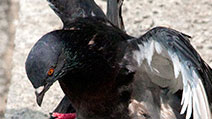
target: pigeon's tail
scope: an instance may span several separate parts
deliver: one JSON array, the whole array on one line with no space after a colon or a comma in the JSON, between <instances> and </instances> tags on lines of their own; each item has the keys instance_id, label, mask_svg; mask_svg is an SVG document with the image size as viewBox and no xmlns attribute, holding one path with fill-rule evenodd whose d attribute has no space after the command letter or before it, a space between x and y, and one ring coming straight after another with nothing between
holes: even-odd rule
<instances>
[{"instance_id":1,"label":"pigeon's tail","mask_svg":"<svg viewBox=\"0 0 212 119\"><path fill-rule=\"evenodd\" d=\"M63 21L64 25L68 24L74 20L75 19L79 17L87 17L94 16L99 17L106 18L105 14L104 13L101 9L94 1L95 0L46 0L48 1L50 6L54 11L61 19Z\"/></svg>"}]
</instances>

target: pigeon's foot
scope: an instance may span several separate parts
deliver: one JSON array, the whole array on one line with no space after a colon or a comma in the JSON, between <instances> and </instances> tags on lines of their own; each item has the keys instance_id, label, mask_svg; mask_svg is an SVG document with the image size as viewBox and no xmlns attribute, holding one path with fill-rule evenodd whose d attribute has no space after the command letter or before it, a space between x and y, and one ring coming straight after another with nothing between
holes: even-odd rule
<instances>
[{"instance_id":1,"label":"pigeon's foot","mask_svg":"<svg viewBox=\"0 0 212 119\"><path fill-rule=\"evenodd\" d=\"M76 117L76 113L58 113L54 112L56 113L52 113L50 119L75 119Z\"/></svg>"}]
</instances>

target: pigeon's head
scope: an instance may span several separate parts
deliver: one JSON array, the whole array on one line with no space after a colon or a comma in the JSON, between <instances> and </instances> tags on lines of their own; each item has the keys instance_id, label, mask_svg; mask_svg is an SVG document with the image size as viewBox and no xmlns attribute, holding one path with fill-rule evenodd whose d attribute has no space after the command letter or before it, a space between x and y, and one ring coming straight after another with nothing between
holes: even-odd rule
<instances>
[{"instance_id":1,"label":"pigeon's head","mask_svg":"<svg viewBox=\"0 0 212 119\"><path fill-rule=\"evenodd\" d=\"M33 86L36 90L37 101L38 105L41 105L43 97L45 93L50 87L61 75L61 70L64 64L64 62L59 60L63 60L62 51L62 44L59 37L56 32L52 32L45 35L34 45L29 54L25 64L26 71L27 75Z\"/></svg>"}]
</instances>

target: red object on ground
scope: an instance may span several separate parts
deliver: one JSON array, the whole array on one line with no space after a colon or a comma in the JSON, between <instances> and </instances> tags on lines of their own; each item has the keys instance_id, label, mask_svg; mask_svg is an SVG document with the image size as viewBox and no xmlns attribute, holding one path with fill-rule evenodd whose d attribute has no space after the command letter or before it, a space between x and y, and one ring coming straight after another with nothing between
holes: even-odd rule
<instances>
[{"instance_id":1,"label":"red object on ground","mask_svg":"<svg viewBox=\"0 0 212 119\"><path fill-rule=\"evenodd\" d=\"M67 114L63 113L53 113L52 116L56 118L54 119L75 119L76 117L76 113L65 113Z\"/></svg>"}]
</instances>

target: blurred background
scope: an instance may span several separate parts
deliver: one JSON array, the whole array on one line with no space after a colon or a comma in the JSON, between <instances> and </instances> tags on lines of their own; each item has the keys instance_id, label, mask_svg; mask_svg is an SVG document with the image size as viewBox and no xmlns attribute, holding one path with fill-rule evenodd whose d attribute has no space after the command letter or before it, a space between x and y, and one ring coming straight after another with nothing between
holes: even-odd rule
<instances>
[{"instance_id":1,"label":"blurred background","mask_svg":"<svg viewBox=\"0 0 212 119\"><path fill-rule=\"evenodd\" d=\"M18 0L0 0L0 119L3 119L6 105L7 98L7 94L9 89L11 76L12 62L12 54L14 46L15 27L16 22L17 24L18 10Z\"/></svg>"},{"instance_id":2,"label":"blurred background","mask_svg":"<svg viewBox=\"0 0 212 119\"><path fill-rule=\"evenodd\" d=\"M54 108L63 95L60 89L56 88L58 85L57 83L48 93L44 100L43 105L41 108L36 105L34 91L25 74L24 63L31 48L40 37L48 32L61 28L62 24L60 20L48 6L47 0L0 0L0 119L23 119L46 119L48 115ZM164 26L172 28L192 36L191 43L198 51L206 62L212 66L212 1L210 0L157 0L125 0L123 7L123 16L127 33L134 36L139 36L143 34L147 31L156 26ZM106 4L105 0L95 0L105 12Z\"/></svg>"}]
</instances>

